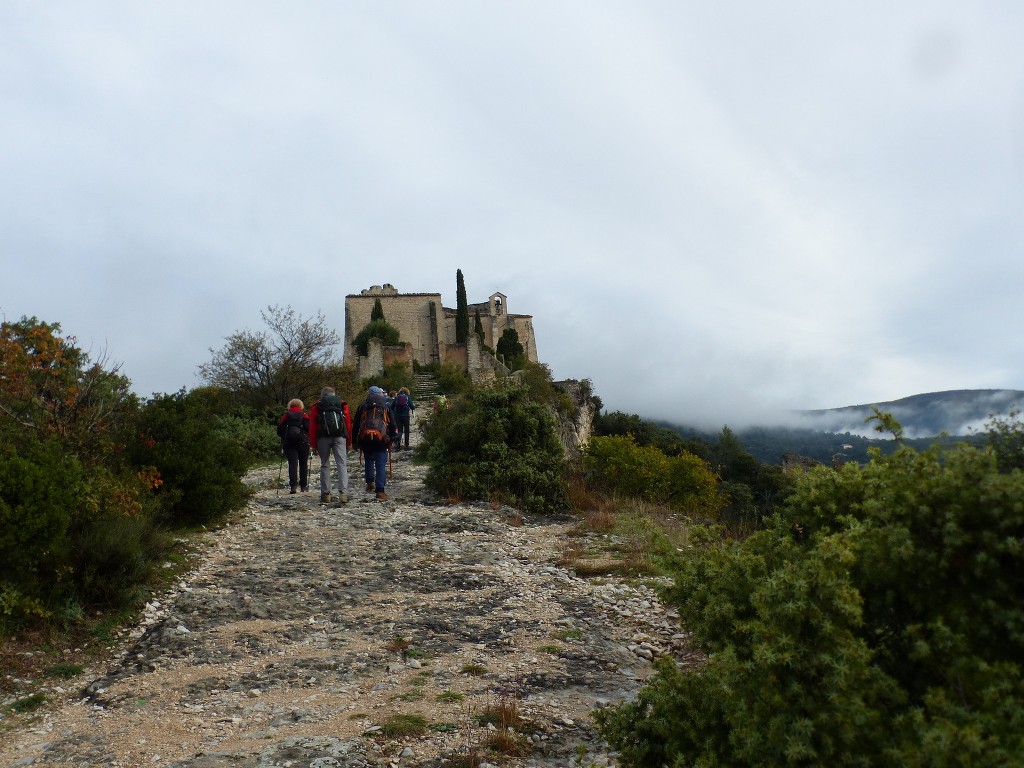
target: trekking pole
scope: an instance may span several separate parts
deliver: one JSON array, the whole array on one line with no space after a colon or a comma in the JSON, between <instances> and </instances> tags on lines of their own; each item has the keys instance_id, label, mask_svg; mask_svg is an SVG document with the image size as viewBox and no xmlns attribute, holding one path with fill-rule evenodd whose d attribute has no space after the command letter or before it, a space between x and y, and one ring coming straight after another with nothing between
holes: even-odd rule
<instances>
[{"instance_id":1,"label":"trekking pole","mask_svg":"<svg viewBox=\"0 0 1024 768\"><path fill-rule=\"evenodd\" d=\"M391 479L393 478L393 468L391 447L392 446L388 445L388 457L389 471L388 478Z\"/></svg>"},{"instance_id":2,"label":"trekking pole","mask_svg":"<svg viewBox=\"0 0 1024 768\"><path fill-rule=\"evenodd\" d=\"M283 448L282 451L281 461L279 467L279 473L277 478L275 495L279 495L281 486L282 472L283 474L284 455Z\"/></svg>"}]
</instances>

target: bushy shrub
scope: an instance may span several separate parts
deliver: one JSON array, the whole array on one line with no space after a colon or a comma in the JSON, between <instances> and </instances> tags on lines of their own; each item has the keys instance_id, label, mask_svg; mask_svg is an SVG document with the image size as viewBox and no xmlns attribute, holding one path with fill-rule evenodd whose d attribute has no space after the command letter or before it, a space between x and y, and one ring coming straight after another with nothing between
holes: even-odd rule
<instances>
[{"instance_id":1,"label":"bushy shrub","mask_svg":"<svg viewBox=\"0 0 1024 768\"><path fill-rule=\"evenodd\" d=\"M59 577L60 557L72 516L84 487L84 476L77 458L68 455L60 439L51 438L42 443L27 442L18 455L10 450L0 450L0 590L6 595L0 602L0 613L9 622L17 623L31 615L40 615L51 601L52 590Z\"/></svg>"},{"instance_id":2,"label":"bushy shrub","mask_svg":"<svg viewBox=\"0 0 1024 768\"><path fill-rule=\"evenodd\" d=\"M453 363L445 363L437 370L436 378L438 390L448 396L469 393L473 387L472 382L464 370L459 366Z\"/></svg>"},{"instance_id":3,"label":"bushy shrub","mask_svg":"<svg viewBox=\"0 0 1024 768\"><path fill-rule=\"evenodd\" d=\"M202 390L182 391L175 394L157 396L147 402L139 417L140 437L131 450L137 466L151 465L157 469L163 482L160 491L165 498L171 526L203 524L214 521L243 506L249 494L241 479L249 464L249 456L237 442L224 438L215 402Z\"/></svg>"},{"instance_id":4,"label":"bushy shrub","mask_svg":"<svg viewBox=\"0 0 1024 768\"><path fill-rule=\"evenodd\" d=\"M72 576L65 602L72 605L114 607L127 604L137 599L169 545L168 537L149 516L96 518L69 530L69 541L72 545L66 556L66 562Z\"/></svg>"},{"instance_id":5,"label":"bushy shrub","mask_svg":"<svg viewBox=\"0 0 1024 768\"><path fill-rule=\"evenodd\" d=\"M632 436L592 437L582 451L586 479L591 486L609 492L663 504L696 515L706 516L716 514L723 502L716 489L717 479L707 463L695 456L684 451L674 456L668 456L652 445L639 446Z\"/></svg>"},{"instance_id":6,"label":"bushy shrub","mask_svg":"<svg viewBox=\"0 0 1024 768\"><path fill-rule=\"evenodd\" d=\"M553 417L546 405L531 400L524 386L511 384L494 389L481 389L462 399L451 409L438 412L428 421L424 437L425 453L430 466L424 484L439 493L470 499L504 498L531 512L549 512L565 510L567 503L564 456Z\"/></svg>"},{"instance_id":7,"label":"bushy shrub","mask_svg":"<svg viewBox=\"0 0 1024 768\"><path fill-rule=\"evenodd\" d=\"M868 465L847 464L838 471L821 467L800 477L783 513L769 519L769 527L738 543L705 529L703 544L676 562L675 586L666 592L699 648L711 656L703 668L682 672L666 661L636 700L599 714L601 731L622 752L624 765L951 766L1019 765L1024 761L1024 505L1024 472L1000 472L995 452L963 445L953 451L900 449L884 458L877 451Z\"/></svg>"},{"instance_id":8,"label":"bushy shrub","mask_svg":"<svg viewBox=\"0 0 1024 768\"><path fill-rule=\"evenodd\" d=\"M407 363L403 361L396 361L385 366L382 375L362 380L362 396L365 397L366 391L371 385L379 386L388 392L397 391L403 387L411 388L413 384L413 378Z\"/></svg>"},{"instance_id":9,"label":"bushy shrub","mask_svg":"<svg viewBox=\"0 0 1024 768\"><path fill-rule=\"evenodd\" d=\"M364 356L368 354L368 343L370 338L379 338L385 347L400 344L400 331L385 320L381 319L369 323L353 338L353 345L359 355Z\"/></svg>"},{"instance_id":10,"label":"bushy shrub","mask_svg":"<svg viewBox=\"0 0 1024 768\"><path fill-rule=\"evenodd\" d=\"M233 442L241 448L252 463L277 459L280 454L280 440L276 432L276 424L260 416L229 415L215 416L214 427L218 439L227 442Z\"/></svg>"}]
</instances>

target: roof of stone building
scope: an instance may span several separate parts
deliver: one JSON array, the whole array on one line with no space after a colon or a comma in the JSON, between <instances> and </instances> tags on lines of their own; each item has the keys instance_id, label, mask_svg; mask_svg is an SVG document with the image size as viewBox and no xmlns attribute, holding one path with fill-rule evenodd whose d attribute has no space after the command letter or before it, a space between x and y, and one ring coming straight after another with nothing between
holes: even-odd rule
<instances>
[{"instance_id":1,"label":"roof of stone building","mask_svg":"<svg viewBox=\"0 0 1024 768\"><path fill-rule=\"evenodd\" d=\"M423 293L408 293L386 294L373 294L369 293L365 294L350 294L346 295L346 298L381 298L386 299L391 298L414 297L429 297L440 296L440 293L436 292L425 292Z\"/></svg>"}]
</instances>

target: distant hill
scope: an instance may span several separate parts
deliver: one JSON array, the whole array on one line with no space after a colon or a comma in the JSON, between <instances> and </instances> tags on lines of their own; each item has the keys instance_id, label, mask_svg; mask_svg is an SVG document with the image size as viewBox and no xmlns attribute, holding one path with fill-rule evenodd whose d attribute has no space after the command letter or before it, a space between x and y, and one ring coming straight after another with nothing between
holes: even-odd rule
<instances>
[{"instance_id":1,"label":"distant hill","mask_svg":"<svg viewBox=\"0 0 1024 768\"><path fill-rule=\"evenodd\" d=\"M799 411L790 426L741 428L733 430L748 452L764 463L781 464L783 454L793 453L812 458L827 464L836 461L868 461L868 448L877 447L886 453L896 447L891 435L874 432L875 423L865 422L873 413L872 407L891 413L904 428L905 442L917 448L926 448L942 433L949 435L949 441L978 439L992 416L1005 416L1013 412L1024 412L1024 390L957 390L917 395L898 400L830 409ZM695 428L662 421L658 425L671 429L686 438L694 438L716 443L718 436Z\"/></svg>"},{"instance_id":2,"label":"distant hill","mask_svg":"<svg viewBox=\"0 0 1024 768\"><path fill-rule=\"evenodd\" d=\"M865 421L873 414L872 407L891 413L902 426L907 438L926 438L946 433L952 436L966 436L983 429L992 416L1004 416L1014 411L1024 411L1024 391L1016 390L958 390L915 395L898 400L830 409L798 411L797 427L837 433L848 432L867 436L872 434L873 427Z\"/></svg>"}]
</instances>

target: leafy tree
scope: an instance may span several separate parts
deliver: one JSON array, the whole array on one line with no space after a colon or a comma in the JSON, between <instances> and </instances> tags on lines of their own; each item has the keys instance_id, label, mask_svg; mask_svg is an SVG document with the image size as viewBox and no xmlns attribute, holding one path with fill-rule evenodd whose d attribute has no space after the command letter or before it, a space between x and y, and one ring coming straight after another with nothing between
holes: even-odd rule
<instances>
[{"instance_id":1,"label":"leafy tree","mask_svg":"<svg viewBox=\"0 0 1024 768\"><path fill-rule=\"evenodd\" d=\"M995 450L963 444L949 450L936 446L920 453L904 445L887 456L876 450L867 466L849 462L837 470L822 467L800 475L782 513L770 518L768 527L740 541L721 538L713 529L696 529L694 550L676 556L674 585L665 592L708 661L699 669L681 670L667 660L636 700L599 713L600 730L622 754L623 765L777 766L1004 766L1024 763L1024 546L1024 471L1001 471Z\"/></svg>"},{"instance_id":2,"label":"leafy tree","mask_svg":"<svg viewBox=\"0 0 1024 768\"><path fill-rule=\"evenodd\" d=\"M1014 469L1024 469L1024 431L1021 427L1020 414L1016 412L1012 412L1005 417L992 417L988 423L986 431L983 436L987 444L992 447L997 457L1000 471L1008 472Z\"/></svg>"},{"instance_id":3,"label":"leafy tree","mask_svg":"<svg viewBox=\"0 0 1024 768\"><path fill-rule=\"evenodd\" d=\"M5 323L0 330L0 432L4 437L0 454L0 555L0 628L9 628L35 618L69 620L81 615L84 605L118 604L130 598L149 574L165 543L155 527L160 505L153 491L161 480L153 468L129 463L124 449L134 434L139 401L129 390L129 382L102 358L95 363L53 324L23 317L18 323Z\"/></svg>"},{"instance_id":4,"label":"leafy tree","mask_svg":"<svg viewBox=\"0 0 1024 768\"><path fill-rule=\"evenodd\" d=\"M546 404L533 401L523 385L507 380L496 388L475 390L457 401L453 408L439 411L428 422L424 437L424 449L429 467L424 483L434 491L453 497L472 499L505 499L530 512L563 511L568 506L564 456L553 415Z\"/></svg>"},{"instance_id":5,"label":"leafy tree","mask_svg":"<svg viewBox=\"0 0 1024 768\"><path fill-rule=\"evenodd\" d=\"M873 415L864 420L867 422L875 421L879 422L874 426L874 431L882 433L890 433L896 442L900 442L903 438L903 427L894 417L891 413L881 411L877 406L872 406Z\"/></svg>"},{"instance_id":6,"label":"leafy tree","mask_svg":"<svg viewBox=\"0 0 1024 768\"><path fill-rule=\"evenodd\" d=\"M119 366L111 365L104 354L96 363L69 338L62 337L60 325L23 317L20 321L0 324L0 380L4 381L0 394L0 429L19 445L26 439L43 440L50 436L58 436L87 461L102 460L121 443L125 432L130 431L132 417L138 406L138 399L131 393L129 380L118 373Z\"/></svg>"},{"instance_id":7,"label":"leafy tree","mask_svg":"<svg viewBox=\"0 0 1024 768\"><path fill-rule=\"evenodd\" d=\"M385 346L400 344L401 339L399 330L384 320L377 320L369 323L353 338L353 344L359 355L364 356L368 354L368 343L371 338L379 338Z\"/></svg>"},{"instance_id":8,"label":"leafy tree","mask_svg":"<svg viewBox=\"0 0 1024 768\"><path fill-rule=\"evenodd\" d=\"M457 302L456 307L455 330L456 343L462 344L467 343L469 332L469 324L468 307L466 289L462 271L460 268L457 272Z\"/></svg>"},{"instance_id":9,"label":"leafy tree","mask_svg":"<svg viewBox=\"0 0 1024 768\"><path fill-rule=\"evenodd\" d=\"M676 431L642 419L637 414L628 414L618 411L607 413L601 413L594 419L594 435L609 436L616 435L620 436L631 435L639 445L653 445L667 455L676 455L684 450L712 462L710 445L704 441L685 439Z\"/></svg>"},{"instance_id":10,"label":"leafy tree","mask_svg":"<svg viewBox=\"0 0 1024 768\"><path fill-rule=\"evenodd\" d=\"M740 439L728 426L722 428L717 443L710 447L708 459L723 482L721 490L727 494L728 500L722 519L730 522L759 525L783 500L790 490L791 485L782 473L781 467L763 464L745 449Z\"/></svg>"},{"instance_id":11,"label":"leafy tree","mask_svg":"<svg viewBox=\"0 0 1024 768\"><path fill-rule=\"evenodd\" d=\"M226 346L219 350L211 349L212 359L198 368L205 383L230 391L241 403L257 408L283 405L293 397L308 399L316 394L330 371L339 367L335 349L340 341L338 335L327 327L325 316L318 313L316 318L303 319L293 309L271 306L260 314L268 329L259 332L239 331L228 337Z\"/></svg>"},{"instance_id":12,"label":"leafy tree","mask_svg":"<svg viewBox=\"0 0 1024 768\"><path fill-rule=\"evenodd\" d=\"M385 316L380 298L376 298L371 313L370 321L372 322L385 320Z\"/></svg>"}]
</instances>

